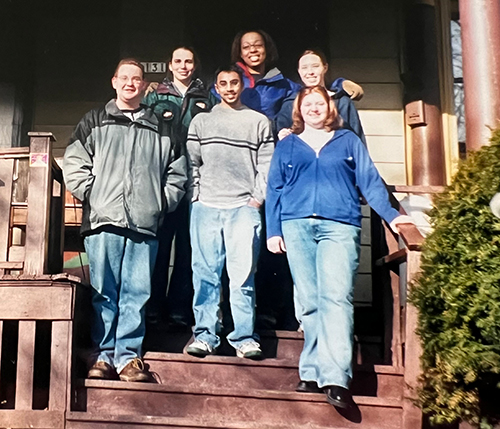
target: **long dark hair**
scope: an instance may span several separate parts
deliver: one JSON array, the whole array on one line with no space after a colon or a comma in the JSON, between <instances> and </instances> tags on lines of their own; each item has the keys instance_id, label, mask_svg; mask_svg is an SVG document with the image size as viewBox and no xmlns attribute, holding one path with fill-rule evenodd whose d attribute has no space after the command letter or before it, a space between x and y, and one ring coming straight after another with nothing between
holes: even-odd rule
<instances>
[{"instance_id":1,"label":"long dark hair","mask_svg":"<svg viewBox=\"0 0 500 429\"><path fill-rule=\"evenodd\" d=\"M304 130L304 120L300 109L304 98L311 93L319 93L324 99L328 106L328 112L324 127L326 131L331 131L336 130L342 127L342 119L338 113L337 109L334 102L326 90L323 86L315 86L313 87L306 87L300 90L294 102L292 118L293 119L292 132L296 134L301 134Z\"/></svg>"},{"instance_id":2,"label":"long dark hair","mask_svg":"<svg viewBox=\"0 0 500 429\"><path fill-rule=\"evenodd\" d=\"M250 33L257 33L263 38L265 47L266 54L265 65L265 69L268 70L272 67L277 63L279 57L277 48L275 43L271 37L266 31L260 30L255 30L241 31L237 33L233 40L231 50L231 61L234 63L241 62L241 40L244 35Z\"/></svg>"}]
</instances>

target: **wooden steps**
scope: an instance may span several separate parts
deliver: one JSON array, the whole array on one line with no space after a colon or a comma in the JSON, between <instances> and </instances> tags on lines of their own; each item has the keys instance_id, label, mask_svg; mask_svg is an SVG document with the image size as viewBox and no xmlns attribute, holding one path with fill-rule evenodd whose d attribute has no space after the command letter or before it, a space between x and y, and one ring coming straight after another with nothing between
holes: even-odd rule
<instances>
[{"instance_id":1,"label":"wooden steps","mask_svg":"<svg viewBox=\"0 0 500 429\"><path fill-rule=\"evenodd\" d=\"M298 429L354 428L373 429L398 429L402 428L403 408L403 369L384 365L355 365L352 391L358 408L346 415L328 404L324 395L298 393L294 391L298 380L298 361L303 342L303 335L297 332L273 331L261 333L261 343L266 359L258 361L237 358L232 348L226 344L221 345L218 355L199 358L180 353L191 340L191 332L169 333L158 331L150 337L152 345L145 356L145 361L159 380L160 384L128 383L119 381L79 380L76 384L75 408L67 415L67 429L156 428Z\"/></svg>"},{"instance_id":2,"label":"wooden steps","mask_svg":"<svg viewBox=\"0 0 500 429\"><path fill-rule=\"evenodd\" d=\"M359 409L347 416L343 416L327 402L323 394L308 394L270 390L212 387L182 387L163 384L126 383L114 381L86 380L83 384L87 412L80 414L74 413L68 419L68 428L77 427L84 427L81 420L92 416L96 418L112 413L116 418L121 415L123 420L130 422L130 416L147 416L190 419L191 427L209 427L224 428L237 427L242 422L246 423L255 422L255 427L266 428L286 427L291 428L348 428L361 427L365 429L397 429L401 428L402 408L400 399L360 396L354 397ZM109 426L100 426L94 421L90 427L99 428ZM72 426L72 418L79 426Z\"/></svg>"},{"instance_id":3,"label":"wooden steps","mask_svg":"<svg viewBox=\"0 0 500 429\"><path fill-rule=\"evenodd\" d=\"M216 386L223 388L259 389L265 390L294 391L299 380L297 360L287 359L266 359L259 362L227 356L208 356L202 359L183 354L147 352L145 360L150 366L151 370L157 374L162 383L177 387L190 386ZM403 388L402 384L403 370L390 366L378 365L355 366L352 387L353 394L394 398L401 398Z\"/></svg>"}]
</instances>

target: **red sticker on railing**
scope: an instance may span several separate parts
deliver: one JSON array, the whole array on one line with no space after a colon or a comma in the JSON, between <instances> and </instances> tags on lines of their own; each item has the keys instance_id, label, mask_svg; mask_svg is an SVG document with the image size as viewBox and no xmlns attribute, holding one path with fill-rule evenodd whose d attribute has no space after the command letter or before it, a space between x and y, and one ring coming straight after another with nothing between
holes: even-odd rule
<instances>
[{"instance_id":1,"label":"red sticker on railing","mask_svg":"<svg viewBox=\"0 0 500 429\"><path fill-rule=\"evenodd\" d=\"M31 153L30 156L30 167L46 167L48 164L48 154L46 153Z\"/></svg>"}]
</instances>

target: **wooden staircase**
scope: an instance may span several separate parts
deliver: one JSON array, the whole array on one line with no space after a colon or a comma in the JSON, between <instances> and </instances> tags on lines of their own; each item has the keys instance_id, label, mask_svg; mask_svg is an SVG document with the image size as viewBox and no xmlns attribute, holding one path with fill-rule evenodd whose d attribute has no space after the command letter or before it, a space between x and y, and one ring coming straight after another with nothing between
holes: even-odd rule
<instances>
[{"instance_id":1,"label":"wooden staircase","mask_svg":"<svg viewBox=\"0 0 500 429\"><path fill-rule=\"evenodd\" d=\"M181 354L192 334L148 330L145 361L158 376L159 384L128 383L117 381L85 380L86 366L82 359L89 344L89 289L76 278L60 272L63 259L63 237L77 227L81 218L81 206L73 200L64 202L65 191L61 173L51 154L52 136L48 133L32 133L30 148L9 149L0 155L0 195L0 266L0 428L70 429L75 428L171 428L286 429L303 428L422 429L422 413L411 403L419 372L419 343L415 334L416 312L400 295L418 272L422 237L413 227L403 231L398 238L386 229L384 241L388 248L376 265L386 290L384 301L384 324L386 328L373 352L373 338L360 337L355 347L355 368L352 389L357 407L347 414L327 404L323 394L303 394L294 392L298 379L298 361L303 342L302 334L296 332L270 331L260 333L266 360L256 362L237 358L227 343L221 347L219 355L200 359ZM399 192L415 192L413 187L396 187ZM426 187L418 192L432 192Z\"/></svg>"},{"instance_id":2,"label":"wooden staircase","mask_svg":"<svg viewBox=\"0 0 500 429\"><path fill-rule=\"evenodd\" d=\"M298 379L298 359L303 343L302 333L281 331L263 333L262 338L263 350L268 357L262 361L252 361L230 356L230 347L222 347L221 352L227 355L209 356L201 359L180 353L146 352L145 360L162 384L125 383L119 381L77 380L73 410L67 414L67 429L94 428L98 429L119 428L224 428L245 429L254 428L285 429L306 428L315 429L332 428L401 429L403 419L403 393L404 369L387 365L356 365L352 389L357 408L348 414L340 412L327 403L323 394L307 394L294 392ZM190 334L185 334L185 344L190 340ZM179 337L172 341L180 345Z\"/></svg>"}]
</instances>

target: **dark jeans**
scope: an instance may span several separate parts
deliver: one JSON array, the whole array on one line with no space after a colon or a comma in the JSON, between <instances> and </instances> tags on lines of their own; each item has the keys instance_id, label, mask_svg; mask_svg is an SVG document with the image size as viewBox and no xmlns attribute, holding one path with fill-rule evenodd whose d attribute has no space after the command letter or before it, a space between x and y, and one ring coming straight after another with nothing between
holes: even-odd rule
<instances>
[{"instance_id":1,"label":"dark jeans","mask_svg":"<svg viewBox=\"0 0 500 429\"><path fill-rule=\"evenodd\" d=\"M175 212L166 215L163 224L158 233L159 245L158 254L152 280L152 291L148 309L149 317L159 317L163 319L178 323L186 324L191 326L193 322L192 302L193 294L191 260L191 250L189 232L189 201L184 197ZM175 236L175 252L173 268L169 284L168 279L172 242Z\"/></svg>"}]
</instances>

